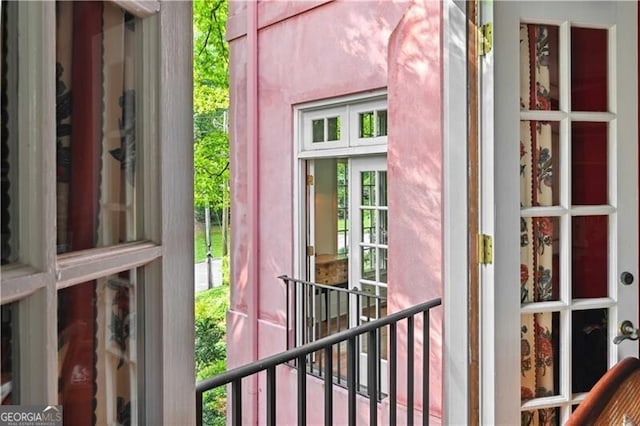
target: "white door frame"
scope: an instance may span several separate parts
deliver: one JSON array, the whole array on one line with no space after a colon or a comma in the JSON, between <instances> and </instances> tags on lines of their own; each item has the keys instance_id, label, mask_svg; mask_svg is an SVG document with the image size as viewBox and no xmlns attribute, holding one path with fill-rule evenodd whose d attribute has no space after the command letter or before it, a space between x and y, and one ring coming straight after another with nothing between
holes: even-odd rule
<instances>
[{"instance_id":1,"label":"white door frame","mask_svg":"<svg viewBox=\"0 0 640 426\"><path fill-rule=\"evenodd\" d=\"M612 40L609 50L610 63L617 61L617 73L609 73L610 112L615 114L617 133L610 133L610 148L610 185L617 185L617 191L610 191L611 203L619 212L611 216L609 230L637 230L637 156L634 142L630 153L620 151L624 145L615 141L637 141L636 97L637 89L636 47L637 15L635 2L598 3L592 2L566 5L516 2L488 3L481 2L481 23L494 22L494 43L492 51L481 60L482 109L481 114L481 233L494 235L494 264L481 268L481 424L512 424L520 421L520 343L519 329L512 325L520 319L519 286L508 284L510 277L519 277L519 248L518 244L520 207L513 194L519 194L518 163L518 144L505 143L519 134L518 125L520 118L517 96L511 96L509 105L494 103L501 93L518 93L519 86L517 38L518 8L527 7L527 21L562 24L561 20L551 21L547 19L552 6L575 22L588 23L590 11L595 11L599 22L610 18ZM620 300L629 302L637 317L637 289L617 285L619 273L627 269L637 277L637 237L634 243L609 247L610 256L617 256L618 264L609 264L609 293L614 305ZM609 355L610 363L617 357L637 353L637 345L625 343L616 347L611 346ZM610 308L608 337L611 341L618 325L617 310L629 308L620 302L617 308ZM564 401L572 395L566 384L556 399ZM570 311L561 327L561 334L568 335ZM569 375L570 360L559 365ZM612 5L617 5L616 13L608 13ZM565 88L564 98L566 103L569 93ZM617 197L620 192L630 195ZM506 63L513 66L496 67ZM505 30L504 22L511 23ZM623 46L625 40L631 44Z\"/></svg>"}]
</instances>

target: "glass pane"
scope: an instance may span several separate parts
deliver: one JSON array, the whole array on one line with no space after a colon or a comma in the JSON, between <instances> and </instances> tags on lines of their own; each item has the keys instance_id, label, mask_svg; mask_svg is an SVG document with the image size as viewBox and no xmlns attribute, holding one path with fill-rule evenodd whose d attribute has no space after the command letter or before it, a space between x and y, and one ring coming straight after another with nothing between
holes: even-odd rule
<instances>
[{"instance_id":1,"label":"glass pane","mask_svg":"<svg viewBox=\"0 0 640 426\"><path fill-rule=\"evenodd\" d=\"M137 201L140 150L137 146L136 115L136 28L138 21L118 7L109 2L56 2L56 92L57 202L57 244L59 253L117 244L137 239L136 219L141 213Z\"/></svg>"},{"instance_id":2,"label":"glass pane","mask_svg":"<svg viewBox=\"0 0 640 426\"><path fill-rule=\"evenodd\" d=\"M379 210L379 228L380 244L384 245L388 244L388 220L387 222L388 212L385 210Z\"/></svg>"},{"instance_id":3,"label":"glass pane","mask_svg":"<svg viewBox=\"0 0 640 426\"><path fill-rule=\"evenodd\" d=\"M362 242L369 244L375 243L377 242L376 235L376 212L377 211L373 210L361 209L362 231Z\"/></svg>"},{"instance_id":4,"label":"glass pane","mask_svg":"<svg viewBox=\"0 0 640 426\"><path fill-rule=\"evenodd\" d=\"M608 111L607 104L608 92L607 88L608 48L608 37L607 30L603 29L581 28L571 27L571 107L573 111Z\"/></svg>"},{"instance_id":5,"label":"glass pane","mask_svg":"<svg viewBox=\"0 0 640 426\"><path fill-rule=\"evenodd\" d=\"M541 217L537 218L521 218L521 304L544 301L559 300L559 275L560 236L559 217Z\"/></svg>"},{"instance_id":6,"label":"glass pane","mask_svg":"<svg viewBox=\"0 0 640 426\"><path fill-rule=\"evenodd\" d=\"M378 173L379 179L379 200L378 205L383 206L387 206L387 171L383 171Z\"/></svg>"},{"instance_id":7,"label":"glass pane","mask_svg":"<svg viewBox=\"0 0 640 426\"><path fill-rule=\"evenodd\" d=\"M19 220L18 177L18 103L17 86L19 73L17 60L17 28L16 19L18 3L2 1L1 24L2 28L0 77L2 82L0 86L2 135L1 142L1 200L0 204L2 212L1 221L1 264L6 264L18 261L18 224Z\"/></svg>"},{"instance_id":8,"label":"glass pane","mask_svg":"<svg viewBox=\"0 0 640 426\"><path fill-rule=\"evenodd\" d=\"M572 393L588 392L602 375L607 371L608 336L607 329L608 322L606 309L575 311L572 314Z\"/></svg>"},{"instance_id":9,"label":"glass pane","mask_svg":"<svg viewBox=\"0 0 640 426\"><path fill-rule=\"evenodd\" d=\"M372 281L376 279L375 267L376 263L376 257L375 248L369 247L361 247L361 279L373 280Z\"/></svg>"},{"instance_id":10,"label":"glass pane","mask_svg":"<svg viewBox=\"0 0 640 426\"><path fill-rule=\"evenodd\" d=\"M324 119L319 119L317 120L312 120L312 142L316 143L317 142L324 142Z\"/></svg>"},{"instance_id":11,"label":"glass pane","mask_svg":"<svg viewBox=\"0 0 640 426\"><path fill-rule=\"evenodd\" d=\"M608 171L607 167L608 157L607 153L608 127L607 123L589 122L573 122L571 126L572 134L572 168L571 172L572 182L572 205L596 205L607 204L608 198Z\"/></svg>"},{"instance_id":12,"label":"glass pane","mask_svg":"<svg viewBox=\"0 0 640 426\"><path fill-rule=\"evenodd\" d=\"M520 24L520 106L522 110L558 110L559 106L558 37L558 27L548 25Z\"/></svg>"},{"instance_id":13,"label":"glass pane","mask_svg":"<svg viewBox=\"0 0 640 426\"><path fill-rule=\"evenodd\" d=\"M374 112L365 112L359 114L359 138L369 138L374 137Z\"/></svg>"},{"instance_id":14,"label":"glass pane","mask_svg":"<svg viewBox=\"0 0 640 426\"><path fill-rule=\"evenodd\" d=\"M380 110L382 111L377 111L377 136L386 136L387 134L387 110Z\"/></svg>"},{"instance_id":15,"label":"glass pane","mask_svg":"<svg viewBox=\"0 0 640 426\"><path fill-rule=\"evenodd\" d=\"M19 360L17 345L14 345L14 340L17 336L16 327L17 321L14 319L17 318L17 303L3 304L1 310L1 329L0 333L1 341L1 362L0 366L1 390L0 403L3 405L14 405L18 404L16 396L12 393L17 387L17 367L12 360Z\"/></svg>"},{"instance_id":16,"label":"glass pane","mask_svg":"<svg viewBox=\"0 0 640 426\"><path fill-rule=\"evenodd\" d=\"M328 132L327 141L333 141L340 140L341 129L340 126L340 117L333 117L327 119L327 134Z\"/></svg>"},{"instance_id":17,"label":"glass pane","mask_svg":"<svg viewBox=\"0 0 640 426\"><path fill-rule=\"evenodd\" d=\"M522 207L559 205L559 198L560 194L559 187L559 122L520 121L520 183L521 203Z\"/></svg>"},{"instance_id":18,"label":"glass pane","mask_svg":"<svg viewBox=\"0 0 640 426\"><path fill-rule=\"evenodd\" d=\"M559 351L559 312L521 315L521 401L524 402L533 398L552 396L560 394L559 378L560 368L559 360L561 359Z\"/></svg>"},{"instance_id":19,"label":"glass pane","mask_svg":"<svg viewBox=\"0 0 640 426\"><path fill-rule=\"evenodd\" d=\"M58 292L58 327L59 339L58 350L59 388L60 402L63 406L65 422L72 424L137 424L137 412L131 408L137 406L138 384L137 297L139 289L136 269L67 288ZM95 398L96 393L102 397Z\"/></svg>"},{"instance_id":20,"label":"glass pane","mask_svg":"<svg viewBox=\"0 0 640 426\"><path fill-rule=\"evenodd\" d=\"M573 298L594 298L607 296L608 258L608 216L577 216L572 218L572 292Z\"/></svg>"},{"instance_id":21,"label":"glass pane","mask_svg":"<svg viewBox=\"0 0 640 426\"><path fill-rule=\"evenodd\" d=\"M375 198L375 188L376 190L375 175L376 173L372 171L371 172L367 171L361 173L361 184L362 192L361 201L361 205L366 206L374 206L376 201Z\"/></svg>"},{"instance_id":22,"label":"glass pane","mask_svg":"<svg viewBox=\"0 0 640 426\"><path fill-rule=\"evenodd\" d=\"M378 249L379 257L379 277L378 281L383 283L387 283L387 272L388 254L388 250L383 248ZM385 294L386 296L386 289Z\"/></svg>"},{"instance_id":23,"label":"glass pane","mask_svg":"<svg viewBox=\"0 0 640 426\"><path fill-rule=\"evenodd\" d=\"M547 408L543 409L529 411L523 411L521 414L521 425L524 426L535 425L539 425L552 426L560 424L560 408Z\"/></svg>"}]
</instances>

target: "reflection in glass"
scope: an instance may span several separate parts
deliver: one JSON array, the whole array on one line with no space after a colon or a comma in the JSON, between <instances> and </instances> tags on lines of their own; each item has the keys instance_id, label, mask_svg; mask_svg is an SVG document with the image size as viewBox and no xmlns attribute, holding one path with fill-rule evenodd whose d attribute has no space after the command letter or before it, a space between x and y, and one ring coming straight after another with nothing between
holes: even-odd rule
<instances>
[{"instance_id":1,"label":"reflection in glass","mask_svg":"<svg viewBox=\"0 0 640 426\"><path fill-rule=\"evenodd\" d=\"M60 402L63 406L65 421L71 424L137 424L137 409L138 367L137 314L138 286L136 269L59 290L58 295L58 329L59 341L58 348Z\"/></svg>"},{"instance_id":2,"label":"reflection in glass","mask_svg":"<svg viewBox=\"0 0 640 426\"><path fill-rule=\"evenodd\" d=\"M376 233L376 210L363 209L361 210L362 230L362 242L368 244L373 244L377 242Z\"/></svg>"},{"instance_id":3,"label":"reflection in glass","mask_svg":"<svg viewBox=\"0 0 640 426\"><path fill-rule=\"evenodd\" d=\"M572 298L590 298L607 297L608 257L608 216L576 216L571 218L572 224L572 245L571 249L572 255Z\"/></svg>"},{"instance_id":4,"label":"reflection in glass","mask_svg":"<svg viewBox=\"0 0 640 426\"><path fill-rule=\"evenodd\" d=\"M559 95L558 84L559 80L558 41L558 27L549 25L520 24L520 110L559 110Z\"/></svg>"},{"instance_id":5,"label":"reflection in glass","mask_svg":"<svg viewBox=\"0 0 640 426\"><path fill-rule=\"evenodd\" d=\"M359 113L359 138L370 138L375 136L374 131L374 112L365 112L363 113Z\"/></svg>"},{"instance_id":6,"label":"reflection in glass","mask_svg":"<svg viewBox=\"0 0 640 426\"><path fill-rule=\"evenodd\" d=\"M388 254L388 250L383 248L378 249L379 257L379 277L378 281L383 283L387 283L387 270ZM386 289L385 292L386 295Z\"/></svg>"},{"instance_id":7,"label":"reflection in glass","mask_svg":"<svg viewBox=\"0 0 640 426\"><path fill-rule=\"evenodd\" d=\"M376 136L386 136L387 134L387 110L379 110L381 111L377 111L377 132Z\"/></svg>"},{"instance_id":8,"label":"reflection in glass","mask_svg":"<svg viewBox=\"0 0 640 426\"><path fill-rule=\"evenodd\" d=\"M387 210L379 210L379 226L380 244L384 245L388 244L388 220L387 222L388 215Z\"/></svg>"},{"instance_id":9,"label":"reflection in glass","mask_svg":"<svg viewBox=\"0 0 640 426\"><path fill-rule=\"evenodd\" d=\"M387 206L387 173L386 171L382 171L378 173L379 179L379 200L378 205L383 206Z\"/></svg>"},{"instance_id":10,"label":"reflection in glass","mask_svg":"<svg viewBox=\"0 0 640 426\"><path fill-rule=\"evenodd\" d=\"M110 2L56 2L56 83L57 245L59 253L113 245L137 239L136 220L140 212L137 201L137 159L140 154L136 131L136 65L138 57L136 49L136 33L137 19Z\"/></svg>"},{"instance_id":11,"label":"reflection in glass","mask_svg":"<svg viewBox=\"0 0 640 426\"><path fill-rule=\"evenodd\" d=\"M312 120L312 142L316 143L317 142L323 142L325 141L324 134L324 119L319 119L317 120Z\"/></svg>"},{"instance_id":12,"label":"reflection in glass","mask_svg":"<svg viewBox=\"0 0 640 426\"><path fill-rule=\"evenodd\" d=\"M560 408L556 407L554 408L550 408L528 411L523 411L521 414L521 425L545 425L552 426L560 424Z\"/></svg>"},{"instance_id":13,"label":"reflection in glass","mask_svg":"<svg viewBox=\"0 0 640 426\"><path fill-rule=\"evenodd\" d=\"M338 117L327 118L327 134L328 132L327 139L329 141L336 141L340 139L340 131L341 133L340 124L340 118Z\"/></svg>"},{"instance_id":14,"label":"reflection in glass","mask_svg":"<svg viewBox=\"0 0 640 426\"><path fill-rule=\"evenodd\" d=\"M571 193L573 205L603 205L608 203L608 171L607 167L608 157L607 153L608 149L608 124L601 122L572 122L571 127L571 134L572 138L571 147L571 176L572 180Z\"/></svg>"},{"instance_id":15,"label":"reflection in glass","mask_svg":"<svg viewBox=\"0 0 640 426\"><path fill-rule=\"evenodd\" d=\"M572 314L572 393L588 392L603 374L607 371L608 336L607 329L608 325L607 309L575 311Z\"/></svg>"},{"instance_id":16,"label":"reflection in glass","mask_svg":"<svg viewBox=\"0 0 640 426\"><path fill-rule=\"evenodd\" d=\"M608 35L606 29L583 28L571 27L571 110L576 111L595 111L606 112L608 94L607 85L608 75L607 71L608 65Z\"/></svg>"},{"instance_id":17,"label":"reflection in glass","mask_svg":"<svg viewBox=\"0 0 640 426\"><path fill-rule=\"evenodd\" d=\"M559 122L520 121L520 181L521 207L546 206L559 205L559 198L560 194L559 187Z\"/></svg>"},{"instance_id":18,"label":"reflection in glass","mask_svg":"<svg viewBox=\"0 0 640 426\"><path fill-rule=\"evenodd\" d=\"M376 279L376 249L372 247L361 247L361 278L368 280L372 280L372 281Z\"/></svg>"},{"instance_id":19,"label":"reflection in glass","mask_svg":"<svg viewBox=\"0 0 640 426\"><path fill-rule=\"evenodd\" d=\"M18 404L16 392L18 380L16 364L12 361L19 358L16 344L14 344L14 340L17 336L16 329L16 325L17 311L18 307L17 303L10 303L1 306L1 328L0 332L1 342L0 378L1 378L0 404L5 405L14 405Z\"/></svg>"},{"instance_id":20,"label":"reflection in glass","mask_svg":"<svg viewBox=\"0 0 640 426\"><path fill-rule=\"evenodd\" d=\"M366 206L374 206L376 202L375 198L376 184L376 171L366 171L361 173L361 186L362 192L361 201L361 205Z\"/></svg>"},{"instance_id":21,"label":"reflection in glass","mask_svg":"<svg viewBox=\"0 0 640 426\"><path fill-rule=\"evenodd\" d=\"M18 36L18 30L16 21L18 2L11 2L3 1L1 12L1 60L0 64L1 116L1 171L0 182L1 198L0 207L2 211L1 220L1 264L13 263L18 261L19 210L18 155L18 95L17 90L19 70L17 58Z\"/></svg>"}]
</instances>

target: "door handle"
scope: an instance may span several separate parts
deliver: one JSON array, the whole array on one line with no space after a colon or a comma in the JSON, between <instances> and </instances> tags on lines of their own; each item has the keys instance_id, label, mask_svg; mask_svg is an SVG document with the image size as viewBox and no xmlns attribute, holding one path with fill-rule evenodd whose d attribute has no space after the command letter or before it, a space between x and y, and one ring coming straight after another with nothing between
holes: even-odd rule
<instances>
[{"instance_id":1,"label":"door handle","mask_svg":"<svg viewBox=\"0 0 640 426\"><path fill-rule=\"evenodd\" d=\"M620 334L616 336L613 340L613 344L618 344L625 340L638 340L639 337L638 332L639 330L635 328L632 322L628 320L626 320L621 323L620 328Z\"/></svg>"}]
</instances>

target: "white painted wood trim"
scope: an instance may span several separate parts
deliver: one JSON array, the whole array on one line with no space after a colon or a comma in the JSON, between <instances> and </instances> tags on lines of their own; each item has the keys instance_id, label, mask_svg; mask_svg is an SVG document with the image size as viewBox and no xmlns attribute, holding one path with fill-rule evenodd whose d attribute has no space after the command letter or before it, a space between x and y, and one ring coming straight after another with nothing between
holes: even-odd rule
<instances>
[{"instance_id":1,"label":"white painted wood trim","mask_svg":"<svg viewBox=\"0 0 640 426\"><path fill-rule=\"evenodd\" d=\"M325 158L343 156L347 156L351 157L368 155L387 154L387 144L383 145L361 146L318 150L301 152L298 156L299 159L310 159Z\"/></svg>"},{"instance_id":2,"label":"white painted wood trim","mask_svg":"<svg viewBox=\"0 0 640 426\"><path fill-rule=\"evenodd\" d=\"M468 223L468 139L466 121L468 116L467 105L467 55L466 36L459 36L466 33L466 4L452 0L445 0L443 7L443 76L443 104L444 120L443 124L444 236L444 261L443 286L444 290L443 347L443 424L468 424L469 388L469 341L468 316L460 314L468 311L469 296L468 263L468 227L463 225Z\"/></svg>"},{"instance_id":3,"label":"white painted wood trim","mask_svg":"<svg viewBox=\"0 0 640 426\"><path fill-rule=\"evenodd\" d=\"M57 272L57 288L61 289L102 277L108 276L126 270L138 267L161 257L163 253L163 248L152 243L135 243L126 245L125 247L119 246L102 249L88 250L71 253L59 257Z\"/></svg>"},{"instance_id":4,"label":"white painted wood trim","mask_svg":"<svg viewBox=\"0 0 640 426\"><path fill-rule=\"evenodd\" d=\"M55 176L55 144L50 142L55 134L55 70L55 38L50 36L55 33L55 4L51 2L19 2L18 7L18 31L19 68L18 95L20 100L18 106L19 148L20 216L20 258L22 263L30 265L42 274L34 276L34 285L40 288L29 296L20 300L18 310L19 332L18 341L20 357L19 369L20 385L17 393L20 404L46 404L57 403L58 394L57 345L57 302L53 272L55 261L55 207L56 199Z\"/></svg>"},{"instance_id":5,"label":"white painted wood trim","mask_svg":"<svg viewBox=\"0 0 640 426\"><path fill-rule=\"evenodd\" d=\"M7 274L3 272L1 300L2 304L14 302L27 297L39 290L47 287L51 281L51 274L38 272L34 269L29 267L20 268L21 274L10 278L6 277Z\"/></svg>"},{"instance_id":6,"label":"white painted wood trim","mask_svg":"<svg viewBox=\"0 0 640 426\"><path fill-rule=\"evenodd\" d=\"M160 11L160 1L154 0L108 0L115 4L139 18L145 18L150 16Z\"/></svg>"},{"instance_id":7,"label":"white painted wood trim","mask_svg":"<svg viewBox=\"0 0 640 426\"><path fill-rule=\"evenodd\" d=\"M148 373L155 373L161 380L161 399L148 401L146 414L155 410L162 414L159 423L148 417L147 424L193 424L195 420L195 409L194 329L192 325L194 321L193 226L193 152L192 99L193 95L192 72L192 4L188 2L176 2L168 1L162 3L159 19L159 32L158 45L160 50L159 83L159 111L158 122L159 130L161 207L160 212L163 252L161 267L161 281L154 283L146 282L147 287L161 285L161 306L153 306L161 311L161 334L147 335L148 339L161 339L162 370ZM153 353L146 353L148 359L157 355Z\"/></svg>"}]
</instances>

